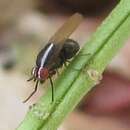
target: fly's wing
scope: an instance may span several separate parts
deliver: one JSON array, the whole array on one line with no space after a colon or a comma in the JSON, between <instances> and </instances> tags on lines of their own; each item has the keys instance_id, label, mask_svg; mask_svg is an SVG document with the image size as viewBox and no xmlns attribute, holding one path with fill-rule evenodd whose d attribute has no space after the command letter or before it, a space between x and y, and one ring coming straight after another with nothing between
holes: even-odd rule
<instances>
[{"instance_id":1,"label":"fly's wing","mask_svg":"<svg viewBox=\"0 0 130 130\"><path fill-rule=\"evenodd\" d=\"M68 20L68 21L65 22L61 27L62 28L58 28L60 29L53 35L49 41L49 43L53 43L57 44L61 43L60 44L64 43L64 42L76 29L79 25L83 19L83 16L81 14L77 13L75 13L75 14L71 16Z\"/></svg>"},{"instance_id":2,"label":"fly's wing","mask_svg":"<svg viewBox=\"0 0 130 130\"><path fill-rule=\"evenodd\" d=\"M60 29L53 35L49 41L49 43L54 43L56 47L56 49L51 58L54 60L50 60L49 59L50 63L48 63L48 65L53 63L50 62L57 60L55 59L59 56L60 50L61 50L63 45L65 41L76 29L80 24L83 19L83 16L81 14L77 13L76 13L70 17L61 27L62 28L58 28Z\"/></svg>"}]
</instances>

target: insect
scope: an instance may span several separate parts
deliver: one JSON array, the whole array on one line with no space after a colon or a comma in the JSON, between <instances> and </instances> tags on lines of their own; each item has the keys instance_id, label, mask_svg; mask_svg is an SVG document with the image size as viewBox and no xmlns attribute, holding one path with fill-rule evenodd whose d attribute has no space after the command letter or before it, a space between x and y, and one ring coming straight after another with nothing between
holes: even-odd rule
<instances>
[{"instance_id":1,"label":"insect","mask_svg":"<svg viewBox=\"0 0 130 130\"><path fill-rule=\"evenodd\" d=\"M76 13L70 17L59 29L50 39L46 45L39 53L37 56L36 62L36 66L32 69L32 76L28 81L34 80L36 83L34 91L32 92L26 100L24 100L24 103L30 99L37 90L37 89L39 82L42 83L46 80L49 79L51 84L52 90L52 103L54 100L54 88L52 80L52 77L55 73L56 75L57 69L58 69L64 65L62 64L66 65L66 62L73 57L74 57L79 50L80 49L79 44L75 41L71 39L69 39L69 37L76 29L79 25L83 19L83 17L81 14L77 13Z\"/></svg>"}]
</instances>

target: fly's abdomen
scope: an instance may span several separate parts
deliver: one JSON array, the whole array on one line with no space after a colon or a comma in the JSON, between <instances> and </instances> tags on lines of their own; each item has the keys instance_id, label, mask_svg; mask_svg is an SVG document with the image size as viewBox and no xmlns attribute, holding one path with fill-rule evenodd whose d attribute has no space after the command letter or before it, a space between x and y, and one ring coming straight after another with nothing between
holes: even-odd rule
<instances>
[{"instance_id":1,"label":"fly's abdomen","mask_svg":"<svg viewBox=\"0 0 130 130\"><path fill-rule=\"evenodd\" d=\"M71 39L67 39L65 42L61 51L61 54L62 56L65 60L70 59L75 56L77 52L78 52L80 48L79 44L75 41Z\"/></svg>"}]
</instances>

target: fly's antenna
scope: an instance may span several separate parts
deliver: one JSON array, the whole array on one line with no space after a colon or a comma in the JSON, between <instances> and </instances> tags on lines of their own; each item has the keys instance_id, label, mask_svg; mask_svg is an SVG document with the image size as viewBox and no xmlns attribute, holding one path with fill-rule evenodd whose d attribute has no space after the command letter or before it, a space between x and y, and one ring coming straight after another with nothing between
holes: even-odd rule
<instances>
[{"instance_id":1,"label":"fly's antenna","mask_svg":"<svg viewBox=\"0 0 130 130\"><path fill-rule=\"evenodd\" d=\"M28 98L23 101L23 103L26 103L35 93L37 91L39 80L37 80L36 83L34 91L30 94Z\"/></svg>"}]
</instances>

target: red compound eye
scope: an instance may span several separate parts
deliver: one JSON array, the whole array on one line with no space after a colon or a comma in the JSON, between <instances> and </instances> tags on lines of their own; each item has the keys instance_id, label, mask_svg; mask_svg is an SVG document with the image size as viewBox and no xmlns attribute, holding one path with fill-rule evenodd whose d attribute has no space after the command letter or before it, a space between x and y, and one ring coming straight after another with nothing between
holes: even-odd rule
<instances>
[{"instance_id":1,"label":"red compound eye","mask_svg":"<svg viewBox=\"0 0 130 130\"><path fill-rule=\"evenodd\" d=\"M43 69L39 69L38 74L38 78L39 78L43 80L47 79L49 77L49 73L47 68L41 68Z\"/></svg>"}]
</instances>

